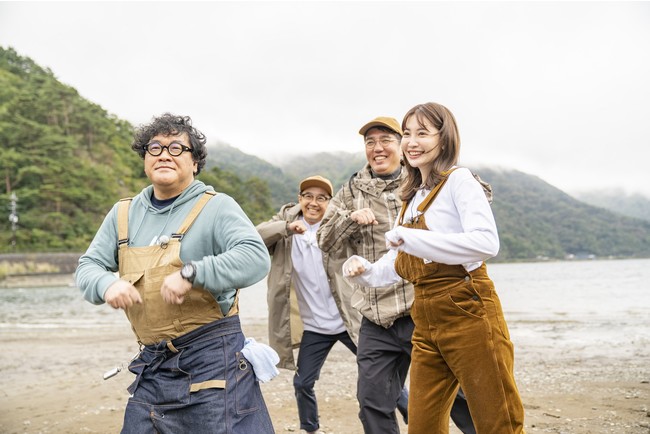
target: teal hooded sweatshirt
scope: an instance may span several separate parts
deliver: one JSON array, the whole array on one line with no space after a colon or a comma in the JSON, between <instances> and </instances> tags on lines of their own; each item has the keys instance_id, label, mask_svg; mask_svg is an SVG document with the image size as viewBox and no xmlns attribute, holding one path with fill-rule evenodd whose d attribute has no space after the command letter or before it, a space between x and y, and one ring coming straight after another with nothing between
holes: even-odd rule
<instances>
[{"instance_id":1,"label":"teal hooded sweatshirt","mask_svg":"<svg viewBox=\"0 0 650 434\"><path fill-rule=\"evenodd\" d=\"M194 285L203 287L215 297L225 315L232 305L237 289L248 287L262 280L269 272L270 260L267 248L250 220L236 202L226 194L219 193L209 201L181 241L180 257L183 263L191 262L196 266L197 272ZM161 209L154 208L151 202L153 186L145 187L132 201L129 211L129 246L140 247L154 244L163 235L169 237L178 230L187 215L204 192L214 188L196 180L170 205ZM76 283L86 300L94 304L104 304L104 295L109 286L119 278L115 273L118 269L117 204L115 204L104 220L85 254L80 257L75 276Z\"/></svg>"}]
</instances>

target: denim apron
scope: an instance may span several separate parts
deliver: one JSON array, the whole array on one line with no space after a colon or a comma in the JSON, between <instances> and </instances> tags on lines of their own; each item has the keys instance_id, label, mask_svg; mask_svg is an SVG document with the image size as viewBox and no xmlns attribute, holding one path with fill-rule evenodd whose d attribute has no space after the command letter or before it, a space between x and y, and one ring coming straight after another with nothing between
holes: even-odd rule
<instances>
[{"instance_id":1,"label":"denim apron","mask_svg":"<svg viewBox=\"0 0 650 434\"><path fill-rule=\"evenodd\" d=\"M459 385L465 393L477 433L523 433L524 410L513 376L514 352L499 300L484 263L479 268L469 272L461 265L451 265L433 262L399 251L394 267L400 276L414 284L415 299L410 313L415 324L410 377L409 421L408 432L412 434L448 433L450 411ZM398 223L410 228L428 230L424 215L451 173L449 170L418 207L416 216L407 223L402 223L408 203L404 201Z\"/></svg>"},{"instance_id":2,"label":"denim apron","mask_svg":"<svg viewBox=\"0 0 650 434\"><path fill-rule=\"evenodd\" d=\"M175 433L261 434L274 433L272 423L251 365L241 353L245 339L241 329L238 313L238 297L225 317L212 294L203 288L194 287L186 294L184 302L179 305L166 304L160 293L160 287L165 277L181 268L180 250L181 240L207 202L215 195L207 191L197 202L180 227L167 243L154 246L128 247L128 207L131 199L122 200L118 209L119 269L121 278L130 281L140 293L144 302L127 309L126 313L141 346L140 354L130 363L129 370L137 376L128 389L130 396L125 412L122 433Z\"/></svg>"}]
</instances>

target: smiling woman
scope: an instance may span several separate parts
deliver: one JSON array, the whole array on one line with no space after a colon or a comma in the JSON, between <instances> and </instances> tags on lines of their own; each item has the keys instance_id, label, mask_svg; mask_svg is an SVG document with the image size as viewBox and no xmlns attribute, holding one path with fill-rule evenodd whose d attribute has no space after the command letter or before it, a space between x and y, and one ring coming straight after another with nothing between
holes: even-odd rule
<instances>
[{"instance_id":1,"label":"smiling woman","mask_svg":"<svg viewBox=\"0 0 650 434\"><path fill-rule=\"evenodd\" d=\"M513 347L497 294L484 262L497 254L499 245L496 226L489 203L481 185L466 168L456 167L460 150L460 140L454 116L445 106L431 102L415 106L404 115L402 146L407 174L402 193L403 200L400 214L393 228L384 235L390 250L372 265L365 257L354 255L343 264L343 273L357 284L372 287L394 284L403 279L414 284L414 298L411 314L415 326L411 340L413 345L410 372L409 433L447 432L449 415L459 389L465 393L476 432L524 433L524 409L514 378L514 362ZM414 195L417 189L423 189L425 195Z\"/></svg>"}]
</instances>

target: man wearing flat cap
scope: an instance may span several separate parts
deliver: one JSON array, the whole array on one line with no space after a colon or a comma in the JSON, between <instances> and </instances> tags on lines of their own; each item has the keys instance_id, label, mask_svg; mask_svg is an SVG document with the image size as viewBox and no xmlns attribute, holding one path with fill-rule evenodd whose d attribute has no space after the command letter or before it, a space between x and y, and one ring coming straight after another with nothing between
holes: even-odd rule
<instances>
[{"instance_id":1,"label":"man wearing flat cap","mask_svg":"<svg viewBox=\"0 0 650 434\"><path fill-rule=\"evenodd\" d=\"M358 255L374 263L387 252L385 233L392 229L401 209L400 187L406 175L402 169L400 144L403 130L397 120L391 117L378 117L363 125L359 131L364 140L367 163L360 171L352 175L347 183L332 198L317 234L319 246L324 253ZM413 286L409 282L401 281L393 286L379 288L354 286L351 304L362 314L357 353L358 376L357 393L360 409L359 416L366 434L400 433L395 413L396 407L407 423L408 394L404 387L411 360L411 339L414 325L409 312L414 298ZM457 398L452 411L452 419L465 434L475 433L473 425L466 402L461 395Z\"/></svg>"},{"instance_id":2,"label":"man wearing flat cap","mask_svg":"<svg viewBox=\"0 0 650 434\"><path fill-rule=\"evenodd\" d=\"M333 258L321 252L316 240L316 232L333 193L332 182L320 176L310 176L299 183L298 203L285 204L272 219L257 226L258 231L272 256L271 270L268 276L269 342L281 357L278 367L295 370L294 384L301 429L309 433L317 433L320 427L317 403L314 387L327 356L335 343L340 341L356 355L356 344L360 318L359 313L349 305L352 287L341 276L342 257ZM297 364L294 360L293 348L299 348Z\"/></svg>"}]
</instances>

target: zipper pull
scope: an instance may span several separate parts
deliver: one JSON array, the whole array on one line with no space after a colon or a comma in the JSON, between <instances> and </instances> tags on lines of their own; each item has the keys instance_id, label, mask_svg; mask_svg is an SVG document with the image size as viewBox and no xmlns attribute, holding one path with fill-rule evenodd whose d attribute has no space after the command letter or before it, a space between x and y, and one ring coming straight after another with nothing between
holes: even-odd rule
<instances>
[{"instance_id":1,"label":"zipper pull","mask_svg":"<svg viewBox=\"0 0 650 434\"><path fill-rule=\"evenodd\" d=\"M116 367L108 371L103 374L103 379L106 380L111 378L117 375L122 369L122 367Z\"/></svg>"}]
</instances>

